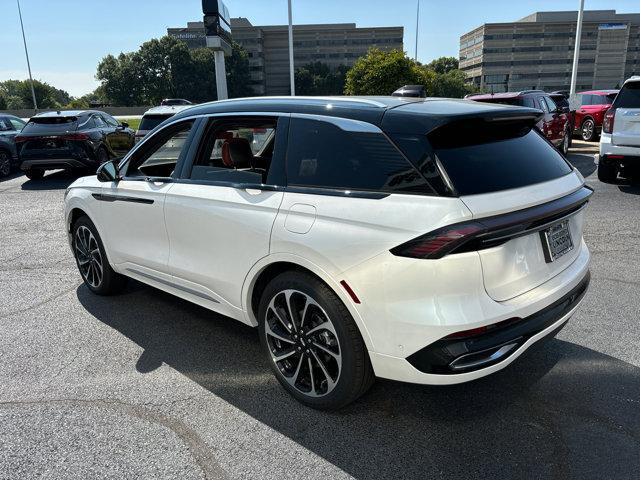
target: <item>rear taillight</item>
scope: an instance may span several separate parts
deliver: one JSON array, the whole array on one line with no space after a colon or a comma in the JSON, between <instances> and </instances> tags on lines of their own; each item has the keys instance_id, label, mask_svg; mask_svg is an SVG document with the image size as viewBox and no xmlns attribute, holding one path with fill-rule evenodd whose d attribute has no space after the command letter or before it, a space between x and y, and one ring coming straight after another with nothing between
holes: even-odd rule
<instances>
[{"instance_id":1,"label":"rear taillight","mask_svg":"<svg viewBox=\"0 0 640 480\"><path fill-rule=\"evenodd\" d=\"M87 140L90 138L88 134L79 132L70 133L59 135L30 136L23 135L19 135L14 138L15 142L19 143L36 140L58 140L81 141Z\"/></svg>"},{"instance_id":2,"label":"rear taillight","mask_svg":"<svg viewBox=\"0 0 640 480\"><path fill-rule=\"evenodd\" d=\"M72 133L68 134L62 135L58 138L65 140L76 141L82 141L87 140L89 139L89 135L85 133Z\"/></svg>"},{"instance_id":3,"label":"rear taillight","mask_svg":"<svg viewBox=\"0 0 640 480\"><path fill-rule=\"evenodd\" d=\"M19 143L24 142L27 140L27 137L19 135L17 135L14 139L15 143Z\"/></svg>"},{"instance_id":4,"label":"rear taillight","mask_svg":"<svg viewBox=\"0 0 640 480\"><path fill-rule=\"evenodd\" d=\"M397 256L426 259L438 259L443 257L455 249L473 238L480 233L486 231L486 227L478 223L472 222L445 227L416 238L396 247L391 249L391 253Z\"/></svg>"},{"instance_id":5,"label":"rear taillight","mask_svg":"<svg viewBox=\"0 0 640 480\"><path fill-rule=\"evenodd\" d=\"M603 120L603 132L609 134L613 133L615 114L616 109L614 108L610 108L605 114Z\"/></svg>"}]
</instances>

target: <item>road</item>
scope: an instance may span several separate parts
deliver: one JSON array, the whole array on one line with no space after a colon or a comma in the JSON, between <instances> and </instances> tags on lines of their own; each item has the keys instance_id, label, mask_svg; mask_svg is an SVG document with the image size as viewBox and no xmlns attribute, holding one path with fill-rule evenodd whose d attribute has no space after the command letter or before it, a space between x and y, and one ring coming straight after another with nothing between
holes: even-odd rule
<instances>
[{"instance_id":1,"label":"road","mask_svg":"<svg viewBox=\"0 0 640 480\"><path fill-rule=\"evenodd\" d=\"M341 412L329 414L310 410L293 401L276 383L260 353L257 335L252 329L133 281L123 295L110 298L95 297L82 285L62 229L63 191L74 177L53 172L42 182L31 182L16 174L0 183L0 479L65 478L134 478L157 479L272 478L480 478L637 479L640 471L640 232L640 185L606 185L597 181L591 147L578 143L570 159L596 191L586 213L586 240L592 252L592 285L581 307L557 338L536 348L504 371L470 384L447 387L424 387L379 380L365 397Z\"/></svg>"}]
</instances>

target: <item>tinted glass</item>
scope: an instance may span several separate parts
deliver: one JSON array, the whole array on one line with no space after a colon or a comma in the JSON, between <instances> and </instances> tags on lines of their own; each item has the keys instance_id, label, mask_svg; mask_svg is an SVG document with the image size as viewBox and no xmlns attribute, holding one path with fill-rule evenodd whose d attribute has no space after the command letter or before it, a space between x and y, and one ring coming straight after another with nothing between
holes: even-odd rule
<instances>
[{"instance_id":1,"label":"tinted glass","mask_svg":"<svg viewBox=\"0 0 640 480\"><path fill-rule=\"evenodd\" d=\"M498 191L522 187L559 178L571 172L571 168L558 152L535 130L524 131L515 137L457 147L444 145L434 149L434 153L444 168L457 192L461 195L471 195Z\"/></svg>"},{"instance_id":2,"label":"tinted glass","mask_svg":"<svg viewBox=\"0 0 640 480\"><path fill-rule=\"evenodd\" d=\"M118 121L109 115L104 113L101 115L103 119L109 126L116 127L119 125Z\"/></svg>"},{"instance_id":3,"label":"tinted glass","mask_svg":"<svg viewBox=\"0 0 640 480\"><path fill-rule=\"evenodd\" d=\"M2 117L0 117L0 132L11 131L15 130L14 129L11 123L8 118Z\"/></svg>"},{"instance_id":4,"label":"tinted glass","mask_svg":"<svg viewBox=\"0 0 640 480\"><path fill-rule=\"evenodd\" d=\"M541 109L546 113L550 112L549 111L549 108L543 97L538 97L539 108Z\"/></svg>"},{"instance_id":5,"label":"tinted glass","mask_svg":"<svg viewBox=\"0 0 640 480\"><path fill-rule=\"evenodd\" d=\"M76 130L78 118L76 117L57 117L35 117L30 120L29 121L24 128L22 133L29 134L36 134L44 132L53 133L73 131Z\"/></svg>"},{"instance_id":6,"label":"tinted glass","mask_svg":"<svg viewBox=\"0 0 640 480\"><path fill-rule=\"evenodd\" d=\"M347 190L432 193L425 179L382 134L374 133L348 132L331 123L305 119L292 119L289 134L289 145L287 155L287 182L292 185Z\"/></svg>"},{"instance_id":7,"label":"tinted glass","mask_svg":"<svg viewBox=\"0 0 640 480\"><path fill-rule=\"evenodd\" d=\"M13 118L10 118L9 120L12 125L14 129L20 131L26 124L26 122L24 122L21 120Z\"/></svg>"},{"instance_id":8,"label":"tinted glass","mask_svg":"<svg viewBox=\"0 0 640 480\"><path fill-rule=\"evenodd\" d=\"M170 114L159 114L155 115L144 115L139 126L139 130L143 130L146 131L151 130L157 126L165 120L174 115Z\"/></svg>"},{"instance_id":9,"label":"tinted glass","mask_svg":"<svg viewBox=\"0 0 640 480\"><path fill-rule=\"evenodd\" d=\"M581 94L583 95L579 95L579 101L581 106L584 106L591 105L591 98L592 96L588 94Z\"/></svg>"},{"instance_id":10,"label":"tinted glass","mask_svg":"<svg viewBox=\"0 0 640 480\"><path fill-rule=\"evenodd\" d=\"M553 112L557 110L557 106L553 100L549 97L544 97L544 99L550 112Z\"/></svg>"},{"instance_id":11,"label":"tinted glass","mask_svg":"<svg viewBox=\"0 0 640 480\"><path fill-rule=\"evenodd\" d=\"M77 129L80 130L88 130L96 128L96 124L95 120L93 116L89 117L81 118L78 121L78 125Z\"/></svg>"},{"instance_id":12,"label":"tinted glass","mask_svg":"<svg viewBox=\"0 0 640 480\"><path fill-rule=\"evenodd\" d=\"M640 81L626 83L620 91L617 96L613 106L617 108L640 108Z\"/></svg>"}]
</instances>

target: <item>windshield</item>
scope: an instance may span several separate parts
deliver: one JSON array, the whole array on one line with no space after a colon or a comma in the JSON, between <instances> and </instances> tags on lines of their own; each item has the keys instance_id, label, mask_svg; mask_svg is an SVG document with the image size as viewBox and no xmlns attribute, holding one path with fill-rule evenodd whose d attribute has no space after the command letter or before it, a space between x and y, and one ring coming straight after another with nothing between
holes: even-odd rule
<instances>
[{"instance_id":1,"label":"windshield","mask_svg":"<svg viewBox=\"0 0 640 480\"><path fill-rule=\"evenodd\" d=\"M53 133L75 131L77 127L78 117L73 116L71 117L37 117L31 118L22 131L23 134L41 133L42 132Z\"/></svg>"},{"instance_id":2,"label":"windshield","mask_svg":"<svg viewBox=\"0 0 640 480\"><path fill-rule=\"evenodd\" d=\"M174 115L171 114L153 114L149 115L145 115L142 119L138 130L148 131L153 129L160 124L165 120Z\"/></svg>"},{"instance_id":3,"label":"windshield","mask_svg":"<svg viewBox=\"0 0 640 480\"><path fill-rule=\"evenodd\" d=\"M616 108L640 108L640 81L633 82L629 82L625 84L618 94L613 106Z\"/></svg>"}]
</instances>

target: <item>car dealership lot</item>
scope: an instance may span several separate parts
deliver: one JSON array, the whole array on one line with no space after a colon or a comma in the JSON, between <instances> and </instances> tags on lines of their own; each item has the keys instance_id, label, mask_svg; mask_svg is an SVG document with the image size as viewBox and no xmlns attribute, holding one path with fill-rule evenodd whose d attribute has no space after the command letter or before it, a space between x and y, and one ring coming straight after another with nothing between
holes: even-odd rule
<instances>
[{"instance_id":1,"label":"car dealership lot","mask_svg":"<svg viewBox=\"0 0 640 480\"><path fill-rule=\"evenodd\" d=\"M0 478L319 478L352 476L358 478L545 478L636 478L640 467L640 241L640 184L605 185L597 181L592 156L597 145L575 141L571 160L596 191L587 210L585 236L592 253L592 285L581 308L557 338L528 353L512 367L474 383L449 387L423 387L379 380L363 398L339 413L329 414L304 408L281 389L262 357L255 330L133 281L124 294L111 299L94 296L81 283L63 230L62 205L64 190L74 177L56 172L37 183L16 174L0 183Z\"/></svg>"}]
</instances>

